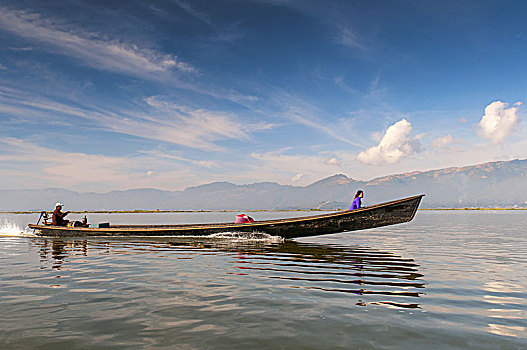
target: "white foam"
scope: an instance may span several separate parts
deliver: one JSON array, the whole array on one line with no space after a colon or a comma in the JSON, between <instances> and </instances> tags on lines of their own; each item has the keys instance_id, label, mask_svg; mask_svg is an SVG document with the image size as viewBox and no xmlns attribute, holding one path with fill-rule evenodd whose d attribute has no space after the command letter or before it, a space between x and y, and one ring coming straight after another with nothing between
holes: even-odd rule
<instances>
[{"instance_id":1,"label":"white foam","mask_svg":"<svg viewBox=\"0 0 527 350\"><path fill-rule=\"evenodd\" d=\"M33 230L26 227L23 231L17 224L11 223L6 219L5 218L3 224L0 225L0 237L33 237L37 236L33 233Z\"/></svg>"},{"instance_id":2,"label":"white foam","mask_svg":"<svg viewBox=\"0 0 527 350\"><path fill-rule=\"evenodd\" d=\"M200 239L221 240L237 242L257 242L280 243L284 242L285 239L279 236L273 236L265 233L253 232L222 232L213 234L205 235L150 235L146 236L142 235L113 236L113 237L118 238L128 237L129 238L161 238L196 239ZM99 236L89 236L92 237L100 237L107 238L108 236L103 235Z\"/></svg>"},{"instance_id":3,"label":"white foam","mask_svg":"<svg viewBox=\"0 0 527 350\"><path fill-rule=\"evenodd\" d=\"M211 238L218 239L238 240L249 241L263 241L275 243L280 243L284 241L283 237L277 236L273 236L266 233L252 232L220 232L222 233L217 233L206 236Z\"/></svg>"}]
</instances>

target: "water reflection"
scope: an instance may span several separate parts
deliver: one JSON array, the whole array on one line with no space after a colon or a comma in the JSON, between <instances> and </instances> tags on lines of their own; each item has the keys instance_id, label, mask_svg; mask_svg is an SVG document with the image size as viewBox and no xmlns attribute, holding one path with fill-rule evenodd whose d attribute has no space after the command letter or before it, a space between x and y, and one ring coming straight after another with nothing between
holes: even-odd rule
<instances>
[{"instance_id":1,"label":"water reflection","mask_svg":"<svg viewBox=\"0 0 527 350\"><path fill-rule=\"evenodd\" d=\"M423 275L418 272L419 265L412 259L404 258L393 253L360 246L321 245L289 241L277 243L264 240L248 241L240 240L196 238L102 239L41 239L33 241L39 246L41 267L62 270L73 258L106 255L117 255L156 254L155 259L198 259L212 256L216 264L223 264L224 275L241 276L262 279L265 285L271 285L275 288L294 288L319 292L345 293L362 297L355 304L359 306L370 304L401 308L419 308L418 299L423 293L424 286ZM228 262L220 261L220 256L228 256ZM379 300L380 296L389 300Z\"/></svg>"},{"instance_id":2,"label":"water reflection","mask_svg":"<svg viewBox=\"0 0 527 350\"><path fill-rule=\"evenodd\" d=\"M382 295L418 297L423 294L420 290L424 288L424 283L419 280L424 276L417 271L418 265L411 259L404 259L392 253L378 251L363 247L351 247L325 246L292 242L286 242L276 246L266 247L264 255L254 251L249 251L242 260L238 258L236 267L245 271L257 272L268 278L292 281L291 287L334 292L352 293L358 295ZM415 303L375 302L377 304L381 303L393 306L415 308L419 305Z\"/></svg>"},{"instance_id":3,"label":"water reflection","mask_svg":"<svg viewBox=\"0 0 527 350\"><path fill-rule=\"evenodd\" d=\"M88 242L85 240L72 240L50 239L38 240L40 255L41 268L46 269L46 263L51 262L52 264L51 268L58 270L60 270L67 257L73 255L82 255L87 256L88 252Z\"/></svg>"}]
</instances>

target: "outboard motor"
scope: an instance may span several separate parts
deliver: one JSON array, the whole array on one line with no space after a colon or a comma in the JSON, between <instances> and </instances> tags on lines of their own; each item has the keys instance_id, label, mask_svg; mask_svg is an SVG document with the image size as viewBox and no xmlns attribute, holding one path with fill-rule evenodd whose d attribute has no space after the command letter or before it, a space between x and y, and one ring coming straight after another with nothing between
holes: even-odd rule
<instances>
[{"instance_id":1,"label":"outboard motor","mask_svg":"<svg viewBox=\"0 0 527 350\"><path fill-rule=\"evenodd\" d=\"M36 224L38 225L39 224L41 219L43 220L43 224L46 225L51 225L51 222L48 221L52 220L47 211L42 211Z\"/></svg>"}]
</instances>

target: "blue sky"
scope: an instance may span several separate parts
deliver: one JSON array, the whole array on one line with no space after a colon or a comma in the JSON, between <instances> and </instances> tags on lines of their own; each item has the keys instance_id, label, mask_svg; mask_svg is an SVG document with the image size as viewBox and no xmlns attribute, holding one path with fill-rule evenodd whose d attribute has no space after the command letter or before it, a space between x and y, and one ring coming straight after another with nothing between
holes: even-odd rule
<instances>
[{"instance_id":1,"label":"blue sky","mask_svg":"<svg viewBox=\"0 0 527 350\"><path fill-rule=\"evenodd\" d=\"M240 184L269 181L302 186L339 172L361 180L397 173L527 157L524 102L527 95L527 5L522 1L339 1L280 0L212 1L169 0L159 1L0 1L0 189L59 187L82 191L103 191L144 187L175 190L215 181L228 181Z\"/></svg>"}]
</instances>

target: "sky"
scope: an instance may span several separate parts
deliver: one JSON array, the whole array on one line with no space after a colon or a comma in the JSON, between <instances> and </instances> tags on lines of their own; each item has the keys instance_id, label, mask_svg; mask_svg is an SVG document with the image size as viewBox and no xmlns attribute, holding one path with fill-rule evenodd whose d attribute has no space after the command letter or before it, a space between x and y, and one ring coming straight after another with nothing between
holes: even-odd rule
<instances>
[{"instance_id":1,"label":"sky","mask_svg":"<svg viewBox=\"0 0 527 350\"><path fill-rule=\"evenodd\" d=\"M527 5L526 1L397 1L225 0L80 1L0 0L0 189L64 188L84 192L101 192L139 188L176 190L221 180L241 184L270 181L302 187L336 173L362 181L393 174L527 157L526 107L521 104L527 100Z\"/></svg>"}]
</instances>

